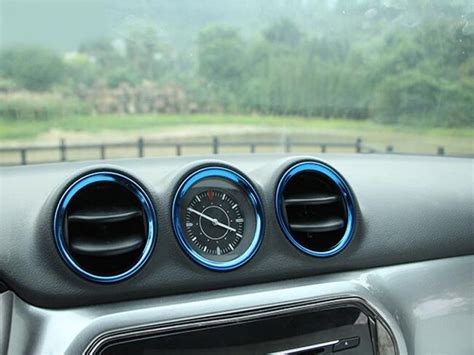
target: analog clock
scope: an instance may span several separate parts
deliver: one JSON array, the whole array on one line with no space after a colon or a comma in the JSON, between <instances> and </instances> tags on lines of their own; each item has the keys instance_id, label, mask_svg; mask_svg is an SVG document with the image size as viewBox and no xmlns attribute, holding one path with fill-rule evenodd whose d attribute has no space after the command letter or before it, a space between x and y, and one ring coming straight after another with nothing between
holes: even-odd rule
<instances>
[{"instance_id":1,"label":"analog clock","mask_svg":"<svg viewBox=\"0 0 474 355\"><path fill-rule=\"evenodd\" d=\"M173 204L173 220L175 232L180 244L190 257L200 264L214 270L227 270L235 268L247 262L255 253L261 241L262 235L262 209L260 200L254 188L242 175L232 170L221 167L208 167L191 174L178 189Z\"/></svg>"}]
</instances>

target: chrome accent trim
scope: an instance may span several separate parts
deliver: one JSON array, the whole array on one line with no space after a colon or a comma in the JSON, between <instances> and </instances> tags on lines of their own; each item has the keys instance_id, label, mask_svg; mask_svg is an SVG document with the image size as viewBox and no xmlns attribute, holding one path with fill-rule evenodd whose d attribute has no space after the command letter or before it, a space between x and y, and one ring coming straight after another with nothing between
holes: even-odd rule
<instances>
[{"instance_id":1,"label":"chrome accent trim","mask_svg":"<svg viewBox=\"0 0 474 355\"><path fill-rule=\"evenodd\" d=\"M340 340L333 340L335 341L331 341L303 347L292 349L287 350L279 352L269 353L272 355L284 355L296 353L301 351L305 351L312 350L328 346L337 344Z\"/></svg>"}]
</instances>

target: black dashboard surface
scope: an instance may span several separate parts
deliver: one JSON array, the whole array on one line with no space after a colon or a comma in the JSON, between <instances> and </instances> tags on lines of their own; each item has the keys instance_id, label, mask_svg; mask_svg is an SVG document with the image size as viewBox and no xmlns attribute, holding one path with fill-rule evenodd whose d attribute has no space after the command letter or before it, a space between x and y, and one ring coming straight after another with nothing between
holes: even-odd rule
<instances>
[{"instance_id":1,"label":"black dashboard surface","mask_svg":"<svg viewBox=\"0 0 474 355\"><path fill-rule=\"evenodd\" d=\"M201 157L157 158L100 162L81 162L6 168L0 169L0 279L19 296L33 305L54 308L95 304L247 285L287 279L417 261L470 254L474 254L473 231L473 159L455 158L376 155L335 155L325 154L322 158L315 156L281 155L229 155ZM98 284L83 279L66 266L56 250L52 228L52 221L57 202L67 186L78 177L96 170L114 170L129 175L141 184L150 196L157 212L158 226L157 242L151 257L142 270L129 279L115 284ZM208 270L192 261L181 249L173 232L171 220L171 205L174 194L181 181L191 172L208 165L221 165L233 168L245 175L254 185L263 203L265 219L265 233L259 250L248 263L233 271L221 272ZM276 186L284 171L297 162L309 160L324 161L338 171L348 182L356 199L357 229L352 241L340 254L327 258L316 258L301 253L285 238L276 219L274 202Z\"/></svg>"}]
</instances>

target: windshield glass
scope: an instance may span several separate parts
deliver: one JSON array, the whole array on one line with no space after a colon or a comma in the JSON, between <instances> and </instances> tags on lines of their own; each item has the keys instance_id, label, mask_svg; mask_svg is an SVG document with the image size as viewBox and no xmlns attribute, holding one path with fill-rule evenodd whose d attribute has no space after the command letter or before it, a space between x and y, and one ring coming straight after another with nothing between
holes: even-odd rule
<instances>
[{"instance_id":1,"label":"windshield glass","mask_svg":"<svg viewBox=\"0 0 474 355\"><path fill-rule=\"evenodd\" d=\"M44 162L170 155L283 152L405 153L468 156L474 155L474 3L470 0L325 0L200 0L2 0L0 4L0 165L31 164Z\"/></svg>"}]
</instances>

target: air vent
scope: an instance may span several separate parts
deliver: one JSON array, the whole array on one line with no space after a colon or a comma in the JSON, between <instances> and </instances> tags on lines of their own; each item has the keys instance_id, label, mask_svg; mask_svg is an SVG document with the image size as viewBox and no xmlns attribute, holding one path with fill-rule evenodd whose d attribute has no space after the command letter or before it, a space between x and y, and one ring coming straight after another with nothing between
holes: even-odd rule
<instances>
[{"instance_id":1,"label":"air vent","mask_svg":"<svg viewBox=\"0 0 474 355\"><path fill-rule=\"evenodd\" d=\"M354 215L353 200L348 186L339 174L327 166L316 162L306 162L295 165L284 174L278 186L276 196L276 209L279 222L284 233L291 242L302 251L313 256L324 257L333 255L341 251L349 242L353 233L355 220Z\"/></svg>"},{"instance_id":2,"label":"air vent","mask_svg":"<svg viewBox=\"0 0 474 355\"><path fill-rule=\"evenodd\" d=\"M73 183L62 197L55 214L55 240L61 255L70 267L84 277L90 280L100 282L113 282L122 280L130 276L139 270L147 260L154 246L156 226L156 219L153 207L150 200L144 191L136 182L121 174L113 172L97 172L86 176Z\"/></svg>"}]
</instances>

